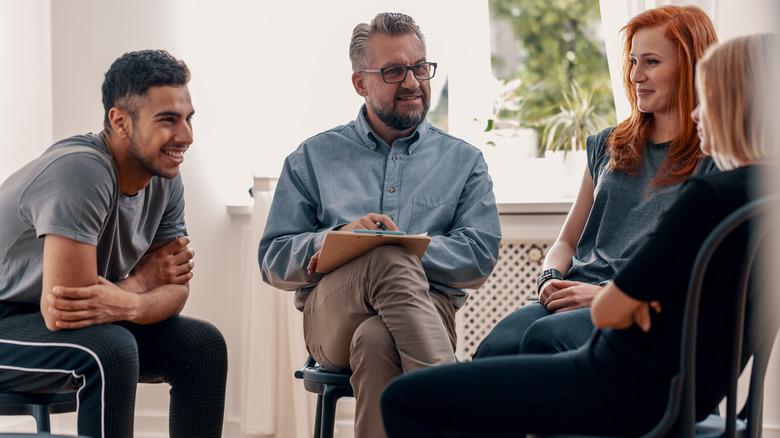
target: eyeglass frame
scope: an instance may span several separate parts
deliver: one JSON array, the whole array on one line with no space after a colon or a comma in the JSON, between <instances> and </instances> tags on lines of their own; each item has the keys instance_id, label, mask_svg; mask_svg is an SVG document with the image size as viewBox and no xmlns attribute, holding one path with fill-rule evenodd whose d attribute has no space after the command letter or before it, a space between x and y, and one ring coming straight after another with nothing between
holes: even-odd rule
<instances>
[{"instance_id":1,"label":"eyeglass frame","mask_svg":"<svg viewBox=\"0 0 780 438\"><path fill-rule=\"evenodd\" d=\"M393 65L381 68L382 69L364 69L358 70L358 73L380 73L382 78L385 83L390 84L403 83L406 79L409 71L412 71L414 78L419 81L427 81L432 79L435 75L438 63L436 62L429 62L424 62L418 63L411 65ZM393 68L405 68L403 79L391 82L385 79L384 71ZM413 70L413 68L422 65L433 66L433 74L428 78L418 78Z\"/></svg>"}]
</instances>

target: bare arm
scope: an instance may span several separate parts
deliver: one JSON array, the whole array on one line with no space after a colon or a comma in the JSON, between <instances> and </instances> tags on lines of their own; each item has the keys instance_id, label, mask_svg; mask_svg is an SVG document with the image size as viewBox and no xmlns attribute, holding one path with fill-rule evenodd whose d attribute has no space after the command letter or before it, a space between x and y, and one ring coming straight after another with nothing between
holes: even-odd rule
<instances>
[{"instance_id":1,"label":"bare arm","mask_svg":"<svg viewBox=\"0 0 780 438\"><path fill-rule=\"evenodd\" d=\"M543 269L557 269L565 276L571 265L571 260L575 253L577 244L582 234L594 203L593 190L593 179L586 168L578 194L568 214L557 240L550 249L544 259ZM548 280L540 291L540 303L546 306L547 302L554 290L551 286L556 280Z\"/></svg>"},{"instance_id":2,"label":"bare arm","mask_svg":"<svg viewBox=\"0 0 780 438\"><path fill-rule=\"evenodd\" d=\"M133 292L125 290L97 275L96 250L93 246L55 235L46 235L44 243L43 287L41 299L41 311L47 326L51 330L78 328L123 320L144 324L158 322L178 313L182 310L188 296L189 288L188 284L165 284L146 291Z\"/></svg>"}]
</instances>

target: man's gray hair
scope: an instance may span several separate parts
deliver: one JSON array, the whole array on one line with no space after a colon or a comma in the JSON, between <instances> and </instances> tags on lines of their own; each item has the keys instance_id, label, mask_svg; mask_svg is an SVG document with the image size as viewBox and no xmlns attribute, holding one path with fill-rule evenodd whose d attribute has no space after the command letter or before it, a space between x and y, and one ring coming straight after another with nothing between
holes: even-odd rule
<instances>
[{"instance_id":1,"label":"man's gray hair","mask_svg":"<svg viewBox=\"0 0 780 438\"><path fill-rule=\"evenodd\" d=\"M370 45L370 38L375 34L398 35L414 34L418 37L423 46L423 50L427 52L424 37L419 27L410 16L399 13L379 13L369 24L361 23L354 28L351 40L349 52L353 72L370 67L373 55Z\"/></svg>"}]
</instances>

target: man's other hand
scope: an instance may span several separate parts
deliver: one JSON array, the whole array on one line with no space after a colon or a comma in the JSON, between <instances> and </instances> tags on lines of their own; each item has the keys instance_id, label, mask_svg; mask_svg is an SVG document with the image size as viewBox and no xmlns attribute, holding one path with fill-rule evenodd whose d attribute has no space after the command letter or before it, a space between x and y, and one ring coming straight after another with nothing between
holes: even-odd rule
<instances>
[{"instance_id":1,"label":"man's other hand","mask_svg":"<svg viewBox=\"0 0 780 438\"><path fill-rule=\"evenodd\" d=\"M190 239L185 235L150 251L142 257L133 269L130 276L137 287L131 289L141 289L132 291L138 292L147 291L168 284L185 284L193 277L194 259L194 250L189 248Z\"/></svg>"},{"instance_id":2,"label":"man's other hand","mask_svg":"<svg viewBox=\"0 0 780 438\"><path fill-rule=\"evenodd\" d=\"M139 308L138 301L140 300L139 295L125 291L102 277L98 277L98 284L82 287L73 287L55 286L47 297L49 307L47 312L53 318L58 329L74 329L122 320L132 320L137 316L133 313Z\"/></svg>"}]
</instances>

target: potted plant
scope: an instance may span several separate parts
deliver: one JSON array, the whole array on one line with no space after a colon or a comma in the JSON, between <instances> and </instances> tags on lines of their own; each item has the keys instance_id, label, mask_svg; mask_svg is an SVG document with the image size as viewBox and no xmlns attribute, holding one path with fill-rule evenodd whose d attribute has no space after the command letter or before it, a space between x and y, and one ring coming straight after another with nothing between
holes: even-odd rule
<instances>
[{"instance_id":1,"label":"potted plant","mask_svg":"<svg viewBox=\"0 0 780 438\"><path fill-rule=\"evenodd\" d=\"M557 113L540 121L537 126L543 126L542 139L540 145L541 150L548 156L547 152L562 151L565 158L567 152L574 151L585 151L587 136L598 132L607 126L607 121L596 112L597 108L592 104L594 92L585 93L577 82L573 80L570 91L565 90L561 93L565 102L558 107Z\"/></svg>"},{"instance_id":2,"label":"potted plant","mask_svg":"<svg viewBox=\"0 0 780 438\"><path fill-rule=\"evenodd\" d=\"M565 197L571 197L576 196L583 173L587 166L586 141L588 136L598 132L609 124L597 111L597 107L593 103L593 91L586 93L577 82L573 81L570 89L562 92L563 102L558 108L558 112L540 121L536 126L543 127L540 150L553 168L552 172L559 176L554 179L554 183L558 184L560 193Z\"/></svg>"}]
</instances>

